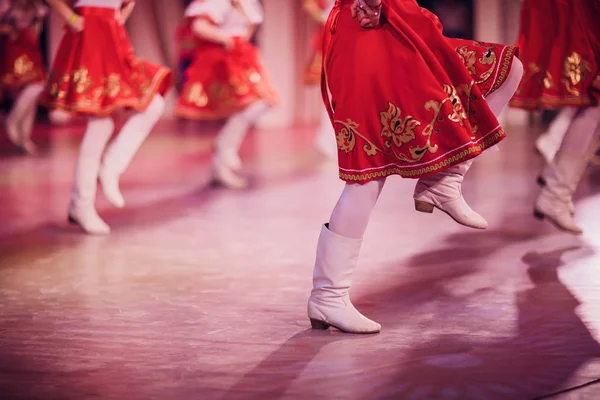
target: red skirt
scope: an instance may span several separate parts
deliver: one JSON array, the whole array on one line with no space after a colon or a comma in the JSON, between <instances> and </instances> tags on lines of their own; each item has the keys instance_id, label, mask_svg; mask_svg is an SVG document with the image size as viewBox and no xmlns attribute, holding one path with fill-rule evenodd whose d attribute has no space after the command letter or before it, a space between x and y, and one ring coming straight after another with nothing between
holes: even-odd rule
<instances>
[{"instance_id":1,"label":"red skirt","mask_svg":"<svg viewBox=\"0 0 600 400\"><path fill-rule=\"evenodd\" d=\"M265 100L274 105L277 101L277 95L271 84L259 57L258 51L254 45L240 38L235 38L233 49L227 50L221 45L203 42L198 44L191 64L185 73L185 83L179 97L175 112L177 116L188 119L207 120L225 118L258 101Z\"/></svg>"},{"instance_id":2,"label":"red skirt","mask_svg":"<svg viewBox=\"0 0 600 400\"><path fill-rule=\"evenodd\" d=\"M532 110L542 108L558 108L566 106L586 106L598 104L600 94L600 4L595 0L526 0L522 7L519 46L525 70L523 79L510 105L515 107Z\"/></svg>"},{"instance_id":3,"label":"red skirt","mask_svg":"<svg viewBox=\"0 0 600 400\"><path fill-rule=\"evenodd\" d=\"M140 111L145 110L156 93L164 95L172 86L172 72L167 68L152 64L134 56L133 49L126 31L116 18L115 9L91 7L82 7L77 9L77 13L85 18L85 28L83 32L76 33L66 26L50 75L46 90L42 96L42 103L50 108L61 109L82 114L103 117L111 114L118 109L131 108Z\"/></svg>"},{"instance_id":4,"label":"red skirt","mask_svg":"<svg viewBox=\"0 0 600 400\"><path fill-rule=\"evenodd\" d=\"M396 174L407 178L418 178L435 173L472 158L501 141L506 136L484 98L499 87L509 74L516 51L515 47L444 38L438 18L418 7L414 0L383 0L385 22L378 29L364 30L350 14L351 0L340 0L328 20L324 49L326 82L332 97L329 109L336 133L338 147L340 178L345 181L362 183ZM323 85L323 99L328 104L327 88Z\"/></svg>"},{"instance_id":5,"label":"red skirt","mask_svg":"<svg viewBox=\"0 0 600 400\"><path fill-rule=\"evenodd\" d=\"M308 64L305 69L303 76L304 83L308 85L315 85L321 83L322 59L322 54L324 27L318 27L313 35L311 46L312 53Z\"/></svg>"},{"instance_id":6,"label":"red skirt","mask_svg":"<svg viewBox=\"0 0 600 400\"><path fill-rule=\"evenodd\" d=\"M30 29L24 29L19 32L15 40L11 40L6 36L0 36L0 54L2 55L0 61L0 93L7 92L13 93L19 90L28 84L34 82L43 82L46 78L46 73L42 54L39 41L35 34Z\"/></svg>"}]
</instances>

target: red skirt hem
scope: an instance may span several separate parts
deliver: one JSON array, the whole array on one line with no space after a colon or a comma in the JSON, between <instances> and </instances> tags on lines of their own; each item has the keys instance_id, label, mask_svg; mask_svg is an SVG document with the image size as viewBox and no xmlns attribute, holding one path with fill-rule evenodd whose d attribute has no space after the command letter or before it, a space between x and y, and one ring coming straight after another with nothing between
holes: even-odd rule
<instances>
[{"instance_id":1,"label":"red skirt hem","mask_svg":"<svg viewBox=\"0 0 600 400\"><path fill-rule=\"evenodd\" d=\"M388 177L393 175L397 175L403 178L414 179L418 179L444 170L454 165L462 163L478 156L487 149L496 145L506 138L506 134L502 128L498 128L476 141L464 145L456 149L450 151L429 162L423 163L416 165L409 165L397 163L392 163L379 167L370 168L359 170L352 170L339 167L339 178L344 181L350 183L366 183L372 180L376 180Z\"/></svg>"},{"instance_id":2,"label":"red skirt hem","mask_svg":"<svg viewBox=\"0 0 600 400\"><path fill-rule=\"evenodd\" d=\"M89 105L89 102L83 102L80 104L71 104L59 101L54 101L44 97L40 102L41 105L52 109L57 109L80 114L101 117L106 117L121 109L132 109L136 111L144 111L148 106L156 94L164 95L170 88L172 84L172 72L169 68L162 67L156 74L153 82L146 90L142 98L128 99L117 99L114 103L104 106Z\"/></svg>"},{"instance_id":3,"label":"red skirt hem","mask_svg":"<svg viewBox=\"0 0 600 400\"><path fill-rule=\"evenodd\" d=\"M252 104L265 99L260 96L256 96L254 97L245 99L244 101L240 101L234 106L216 111L210 110L202 110L195 106L177 105L175 111L175 116L186 119L206 121L221 119L226 118L238 112ZM271 105L276 105L276 101L267 100Z\"/></svg>"}]
</instances>

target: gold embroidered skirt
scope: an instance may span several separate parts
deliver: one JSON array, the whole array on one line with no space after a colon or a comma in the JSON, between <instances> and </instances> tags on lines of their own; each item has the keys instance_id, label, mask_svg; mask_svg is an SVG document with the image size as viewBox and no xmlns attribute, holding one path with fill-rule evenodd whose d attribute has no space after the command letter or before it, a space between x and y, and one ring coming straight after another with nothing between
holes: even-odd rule
<instances>
[{"instance_id":1,"label":"gold embroidered skirt","mask_svg":"<svg viewBox=\"0 0 600 400\"><path fill-rule=\"evenodd\" d=\"M392 175L410 178L418 178L438 172L477 156L485 150L501 141L506 136L484 98L499 88L509 75L517 48L496 44L444 38L438 18L418 6L414 0L384 0L383 15L386 19L380 28L364 30L350 14L351 0L339 0L326 26L324 61L328 87L331 93L331 109L338 148L339 174L343 181L362 183ZM327 92L323 88L323 96L327 103Z\"/></svg>"},{"instance_id":2,"label":"gold embroidered skirt","mask_svg":"<svg viewBox=\"0 0 600 400\"><path fill-rule=\"evenodd\" d=\"M227 117L260 100L265 100L272 104L277 103L277 95L272 86L260 59L258 51L254 45L241 38L234 38L234 49L227 50L220 45L200 41L196 47L191 65L187 68L184 79L185 83L179 97L176 109L176 115L182 118L202 120L218 119Z\"/></svg>"},{"instance_id":3,"label":"gold embroidered skirt","mask_svg":"<svg viewBox=\"0 0 600 400\"><path fill-rule=\"evenodd\" d=\"M34 82L43 82L46 78L46 72L40 46L39 40L30 29L25 29L18 32L16 38L10 38L4 35L0 36L0 95L4 92L13 93L21 89L28 84Z\"/></svg>"},{"instance_id":4,"label":"gold embroidered skirt","mask_svg":"<svg viewBox=\"0 0 600 400\"><path fill-rule=\"evenodd\" d=\"M523 5L519 38L519 45L525 70L524 77L511 103L513 107L533 110L540 108L557 108L567 106L586 106L598 104L600 92L600 4L597 0L526 0Z\"/></svg>"},{"instance_id":5,"label":"gold embroidered skirt","mask_svg":"<svg viewBox=\"0 0 600 400\"><path fill-rule=\"evenodd\" d=\"M118 109L129 108L141 111L147 107L155 94L165 94L172 86L172 72L167 68L155 65L134 56L132 47L125 29L117 19L117 11L109 8L89 7L81 7L75 11L85 19L85 29L80 33L73 32L69 27L65 27L65 32L50 73L49 80L41 101L45 106L99 117L108 116Z\"/></svg>"}]
</instances>

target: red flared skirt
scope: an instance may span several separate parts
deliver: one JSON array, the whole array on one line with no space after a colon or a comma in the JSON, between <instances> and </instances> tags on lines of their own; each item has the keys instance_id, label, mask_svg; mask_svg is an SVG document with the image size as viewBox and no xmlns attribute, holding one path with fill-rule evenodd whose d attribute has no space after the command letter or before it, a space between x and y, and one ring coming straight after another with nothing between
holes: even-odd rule
<instances>
[{"instance_id":1,"label":"red flared skirt","mask_svg":"<svg viewBox=\"0 0 600 400\"><path fill-rule=\"evenodd\" d=\"M324 27L318 27L313 35L311 43L311 55L308 63L304 71L303 78L305 84L310 85L315 85L321 83L322 61L322 55Z\"/></svg>"},{"instance_id":2,"label":"red flared skirt","mask_svg":"<svg viewBox=\"0 0 600 400\"><path fill-rule=\"evenodd\" d=\"M265 100L273 104L277 103L277 96L266 73L261 61L256 47L247 41L236 37L233 49L227 50L222 46L215 44L203 42L198 44L191 64L185 73L185 84L180 94L176 108L176 116L188 119L207 120L225 118L260 100Z\"/></svg>"},{"instance_id":3,"label":"red flared skirt","mask_svg":"<svg viewBox=\"0 0 600 400\"><path fill-rule=\"evenodd\" d=\"M503 139L505 135L484 97L499 88L508 76L516 51L514 47L494 44L444 38L437 17L420 8L414 0L383 0L385 22L378 29L364 30L350 14L350 0L339 0L328 21L324 48L326 82L332 97L330 110L337 138L340 178L345 181L362 183L395 174L403 177L418 178L440 171L474 157ZM325 86L323 92L326 105L329 101Z\"/></svg>"},{"instance_id":4,"label":"red flared skirt","mask_svg":"<svg viewBox=\"0 0 600 400\"><path fill-rule=\"evenodd\" d=\"M35 82L43 82L46 78L46 71L40 46L39 40L32 31L27 28L18 32L17 36L14 40L4 36L0 36L0 94L4 92L13 93L30 83Z\"/></svg>"},{"instance_id":5,"label":"red flared skirt","mask_svg":"<svg viewBox=\"0 0 600 400\"><path fill-rule=\"evenodd\" d=\"M77 8L77 13L85 18L85 29L80 33L73 32L69 27L65 27L65 32L59 47L41 103L51 108L61 109L82 114L101 117L110 115L118 109L129 108L139 111L145 110L156 93L163 95L172 87L172 73L170 69L152 64L134 56L133 49L126 31L116 18L115 9L90 7Z\"/></svg>"},{"instance_id":6,"label":"red flared skirt","mask_svg":"<svg viewBox=\"0 0 600 400\"><path fill-rule=\"evenodd\" d=\"M519 38L519 46L525 70L523 80L510 104L515 107L532 110L540 108L557 108L567 106L586 106L598 104L600 93L600 3L595 0L526 0L523 5Z\"/></svg>"}]
</instances>

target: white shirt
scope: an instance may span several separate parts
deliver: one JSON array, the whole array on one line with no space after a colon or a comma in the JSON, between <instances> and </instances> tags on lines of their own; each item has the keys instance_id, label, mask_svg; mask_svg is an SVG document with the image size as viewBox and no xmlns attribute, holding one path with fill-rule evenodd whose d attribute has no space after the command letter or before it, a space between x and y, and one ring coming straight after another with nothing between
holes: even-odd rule
<instances>
[{"instance_id":1,"label":"white shirt","mask_svg":"<svg viewBox=\"0 0 600 400\"><path fill-rule=\"evenodd\" d=\"M75 7L93 7L110 8L118 10L122 8L124 1L122 0L79 0L75 3Z\"/></svg>"},{"instance_id":2,"label":"white shirt","mask_svg":"<svg viewBox=\"0 0 600 400\"><path fill-rule=\"evenodd\" d=\"M189 18L198 17L207 17L229 36L246 36L251 25L258 25L262 23L264 19L263 9L258 0L239 0L244 12L241 12L233 6L230 0L195 0L186 9L185 16Z\"/></svg>"}]
</instances>

